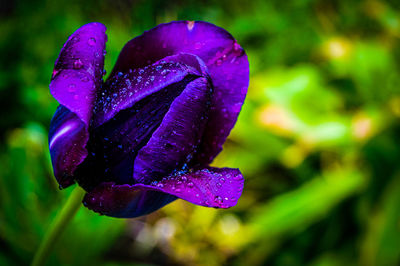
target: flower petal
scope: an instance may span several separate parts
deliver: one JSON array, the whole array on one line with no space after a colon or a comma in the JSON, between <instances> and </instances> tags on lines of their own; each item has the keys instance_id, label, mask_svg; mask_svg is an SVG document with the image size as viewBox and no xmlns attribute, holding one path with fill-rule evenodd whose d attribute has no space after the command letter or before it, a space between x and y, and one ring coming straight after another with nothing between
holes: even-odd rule
<instances>
[{"instance_id":1,"label":"flower petal","mask_svg":"<svg viewBox=\"0 0 400 266\"><path fill-rule=\"evenodd\" d=\"M61 104L57 109L50 124L49 135L49 146L53 167L54 174L61 187L64 188L74 183L74 179L73 174L77 167L87 156L87 151L85 147L89 137L87 127L83 121L79 117Z\"/></svg>"},{"instance_id":2,"label":"flower petal","mask_svg":"<svg viewBox=\"0 0 400 266\"><path fill-rule=\"evenodd\" d=\"M201 58L207 66L214 86L215 93L213 98L209 121L206 127L203 143L198 152L197 159L200 163L205 165L211 162L216 155L220 152L225 141L236 121L247 92L249 81L249 64L245 52L231 35L223 29L207 22L179 21L166 24L162 24L129 41L122 50L112 73L123 72L133 68L140 68L157 61L165 57L181 53L188 53L193 54Z\"/></svg>"},{"instance_id":3,"label":"flower petal","mask_svg":"<svg viewBox=\"0 0 400 266\"><path fill-rule=\"evenodd\" d=\"M240 198L244 184L244 180L242 174L238 169L226 168L215 168L209 167L190 172L182 173L178 173L162 179L161 181L152 183L152 185L144 185L138 184L137 187L148 188L149 190L152 186L154 190L164 192L173 195L197 205L219 208L228 208L236 205L239 198Z\"/></svg>"},{"instance_id":4,"label":"flower petal","mask_svg":"<svg viewBox=\"0 0 400 266\"><path fill-rule=\"evenodd\" d=\"M70 36L64 45L57 60L53 71L52 80L50 84L50 92L61 105L57 110L50 125L49 143L54 173L61 187L66 187L73 183L73 175L79 164L83 162L87 155L86 145L88 141L89 137L88 129L93 110L97 90L101 87L104 59L104 51L106 39L105 31L106 29L104 25L100 23L91 23L81 27Z\"/></svg>"},{"instance_id":5,"label":"flower petal","mask_svg":"<svg viewBox=\"0 0 400 266\"><path fill-rule=\"evenodd\" d=\"M86 194L83 200L83 204L88 208L98 213L113 217L122 218L132 218L148 214L158 209L175 200L175 196L152 190L138 188L134 185L118 185L109 182L107 183L102 183L93 190Z\"/></svg>"},{"instance_id":6,"label":"flower petal","mask_svg":"<svg viewBox=\"0 0 400 266\"><path fill-rule=\"evenodd\" d=\"M168 62L163 60L143 68L130 70L125 73L119 72L107 80L103 87L103 89L98 98L95 109L95 128L105 123L115 116L118 112L131 107L140 100L173 84L181 82L185 79L193 79L199 75L197 71L184 64L173 62Z\"/></svg>"},{"instance_id":7,"label":"flower petal","mask_svg":"<svg viewBox=\"0 0 400 266\"><path fill-rule=\"evenodd\" d=\"M206 122L212 94L212 89L207 79L202 77L195 80L188 84L182 93L174 100L160 125L155 131L146 145L139 152L134 163L134 178L137 182L146 183L152 180L171 174L173 170L182 168L185 163L190 163L196 148L201 140Z\"/></svg>"},{"instance_id":8,"label":"flower petal","mask_svg":"<svg viewBox=\"0 0 400 266\"><path fill-rule=\"evenodd\" d=\"M107 37L105 33L106 27L100 23L91 23L81 27L71 35L64 45L56 62L50 85L50 92L58 102L66 107L77 115L87 126L91 117L97 90L101 87L104 61L104 50Z\"/></svg>"},{"instance_id":9,"label":"flower petal","mask_svg":"<svg viewBox=\"0 0 400 266\"><path fill-rule=\"evenodd\" d=\"M83 202L88 208L105 215L116 217L135 217L147 214L160 208L172 201L177 197L181 198L195 204L208 207L223 208L228 208L236 205L239 198L242 192L244 182L243 177L238 169L222 168L208 168L171 176L164 178L160 181L151 185L138 184L134 185L116 185L112 183L104 183L86 194Z\"/></svg>"},{"instance_id":10,"label":"flower petal","mask_svg":"<svg viewBox=\"0 0 400 266\"><path fill-rule=\"evenodd\" d=\"M121 111L108 121L100 126L91 129L91 137L87 146L89 154L86 160L79 168L77 172L77 177L78 183L86 189L90 190L95 186L102 182L113 181L119 184L134 184L133 169L134 159L141 148L146 145L153 133L161 123L175 98L179 96L191 80L186 78L178 82L170 85L140 100L132 107Z\"/></svg>"}]
</instances>

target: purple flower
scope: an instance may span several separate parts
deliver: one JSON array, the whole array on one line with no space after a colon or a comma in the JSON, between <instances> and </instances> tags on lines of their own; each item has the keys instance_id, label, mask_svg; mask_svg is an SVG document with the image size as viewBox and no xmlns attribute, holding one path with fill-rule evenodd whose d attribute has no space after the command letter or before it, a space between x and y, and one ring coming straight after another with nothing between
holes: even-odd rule
<instances>
[{"instance_id":1,"label":"purple flower","mask_svg":"<svg viewBox=\"0 0 400 266\"><path fill-rule=\"evenodd\" d=\"M107 39L105 26L100 23L90 23L79 28L65 43L56 62L50 85L50 92L60 104L51 122L49 136L49 145L54 172L60 187L64 188L76 182L88 192L82 201L88 208L105 215L116 217L135 217L150 213L178 198L206 207L227 208L235 205L242 192L244 181L239 169L215 168L208 166L220 150L235 123L246 95L249 79L249 67L246 53L227 31L207 22L178 21L160 25L129 41L122 50L114 68L107 80L103 83L105 47Z\"/></svg>"}]
</instances>

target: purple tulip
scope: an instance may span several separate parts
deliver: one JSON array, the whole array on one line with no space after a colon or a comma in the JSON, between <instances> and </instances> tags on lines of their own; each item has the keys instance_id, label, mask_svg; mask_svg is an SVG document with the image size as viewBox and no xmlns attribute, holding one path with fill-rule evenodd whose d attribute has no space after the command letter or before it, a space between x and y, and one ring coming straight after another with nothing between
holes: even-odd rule
<instances>
[{"instance_id":1,"label":"purple tulip","mask_svg":"<svg viewBox=\"0 0 400 266\"><path fill-rule=\"evenodd\" d=\"M160 25L129 41L122 50L114 68L107 80L103 83L105 47L107 39L105 26L100 23L91 23L83 26L73 33L64 45L56 62L50 85L50 92L60 104L51 122L49 136L49 145L54 173L62 189L76 182L87 191L82 203L90 209L105 215L116 217L135 217L150 213L178 198L203 206L221 208L228 208L235 205L243 190L243 177L238 169L216 168L208 166L220 150L235 123L246 95L249 81L249 65L245 52L232 36L225 30L207 22L178 21Z\"/></svg>"}]
</instances>

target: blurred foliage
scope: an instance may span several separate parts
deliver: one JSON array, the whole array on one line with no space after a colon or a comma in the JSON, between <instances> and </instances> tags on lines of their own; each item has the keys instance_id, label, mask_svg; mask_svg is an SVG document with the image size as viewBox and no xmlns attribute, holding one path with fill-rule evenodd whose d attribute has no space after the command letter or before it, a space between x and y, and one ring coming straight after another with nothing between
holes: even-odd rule
<instances>
[{"instance_id":1,"label":"blurred foliage","mask_svg":"<svg viewBox=\"0 0 400 266\"><path fill-rule=\"evenodd\" d=\"M179 200L148 216L136 219L115 219L98 215L82 207L54 248L48 265L157 265L161 264L208 265L399 265L400 261L400 163L400 2L394 0L304 1L226 1L147 1L119 0L93 1L60 0L4 1L0 2L0 109L0 265L25 265L30 262L49 225L72 190L59 191L52 174L47 144L47 128L58 103L49 95L48 86L54 62L67 36L83 24L98 20L108 26L106 68L109 73L123 45L130 39L160 23L179 19L208 21L225 28L234 35L248 53L251 70L251 80L248 96L238 122L215 165L241 168L246 180L244 193L237 206L227 210L207 209Z\"/></svg>"}]
</instances>

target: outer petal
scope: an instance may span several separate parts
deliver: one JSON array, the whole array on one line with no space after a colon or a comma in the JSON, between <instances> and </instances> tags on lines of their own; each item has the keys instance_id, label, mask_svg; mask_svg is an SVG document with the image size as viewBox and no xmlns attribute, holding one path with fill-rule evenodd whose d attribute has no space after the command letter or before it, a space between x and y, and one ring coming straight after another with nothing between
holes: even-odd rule
<instances>
[{"instance_id":1,"label":"outer petal","mask_svg":"<svg viewBox=\"0 0 400 266\"><path fill-rule=\"evenodd\" d=\"M173 170L182 168L185 163L189 163L203 135L205 125L209 109L210 101L212 94L212 88L206 78L198 78L187 85L183 92L175 99L164 118L161 124L154 133L146 145L139 152L134 163L134 176L135 180L141 183L146 183L150 181L170 174Z\"/></svg>"},{"instance_id":2,"label":"outer petal","mask_svg":"<svg viewBox=\"0 0 400 266\"><path fill-rule=\"evenodd\" d=\"M139 68L159 60L165 57L180 53L190 53L199 57L206 63L215 89L209 121L206 127L204 139L196 159L202 164L208 164L220 151L225 140L236 121L247 91L249 79L249 65L245 52L235 40L227 31L212 24L204 22L179 21L160 25L127 43L123 49L112 73L123 72L133 68Z\"/></svg>"},{"instance_id":3,"label":"outer petal","mask_svg":"<svg viewBox=\"0 0 400 266\"><path fill-rule=\"evenodd\" d=\"M56 62L50 85L50 92L58 102L66 107L76 114L87 125L90 120L96 96L96 92L100 87L102 83L102 78L104 59L104 55L106 39L105 31L106 29L104 25L100 23L91 23L81 27L71 35L64 45Z\"/></svg>"},{"instance_id":4,"label":"outer petal","mask_svg":"<svg viewBox=\"0 0 400 266\"><path fill-rule=\"evenodd\" d=\"M155 182L151 185L138 184L134 185L116 185L112 183L104 183L86 195L84 199L84 203L88 208L105 215L117 217L136 217L142 215L147 214L160 208L177 197L181 198L195 204L208 207L227 208L234 206L242 193L244 181L239 169L220 168L209 168L177 175L178 174L164 178L160 182Z\"/></svg>"},{"instance_id":5,"label":"outer petal","mask_svg":"<svg viewBox=\"0 0 400 266\"><path fill-rule=\"evenodd\" d=\"M57 109L50 124L49 137L49 145L51 157L53 165L54 174L61 187L66 187L74 183L73 174L76 168L87 156L87 151L85 147L89 137L86 126L80 118L63 106L61 104Z\"/></svg>"},{"instance_id":6,"label":"outer petal","mask_svg":"<svg viewBox=\"0 0 400 266\"><path fill-rule=\"evenodd\" d=\"M106 39L105 31L106 29L104 25L100 23L91 23L81 27L71 35L61 50L59 57L56 62L50 85L50 92L58 102L62 105L57 111L51 123L49 138L49 143L54 173L61 187L65 187L73 183L73 174L77 167L87 157L87 151L85 147L89 138L88 133L89 124L92 114L97 90L101 88L104 58L104 51Z\"/></svg>"}]
</instances>

